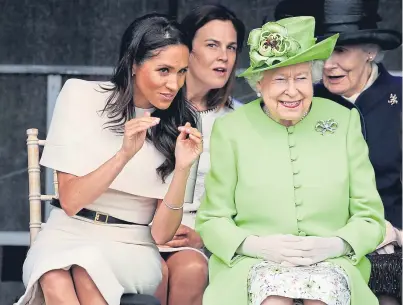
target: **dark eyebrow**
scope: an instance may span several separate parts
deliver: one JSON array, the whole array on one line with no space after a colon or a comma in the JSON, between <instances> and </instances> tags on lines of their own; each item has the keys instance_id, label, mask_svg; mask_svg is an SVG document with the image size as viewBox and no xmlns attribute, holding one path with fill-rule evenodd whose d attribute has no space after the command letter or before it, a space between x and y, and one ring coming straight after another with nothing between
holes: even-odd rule
<instances>
[{"instance_id":1,"label":"dark eyebrow","mask_svg":"<svg viewBox=\"0 0 403 305\"><path fill-rule=\"evenodd\" d=\"M175 68L171 66L166 64L160 64L156 67L160 68L164 68L173 69Z\"/></svg>"},{"instance_id":2,"label":"dark eyebrow","mask_svg":"<svg viewBox=\"0 0 403 305\"><path fill-rule=\"evenodd\" d=\"M206 42L210 41L215 43L217 44L221 44L221 42L217 40L210 38L205 40ZM231 42L227 45L237 45L237 42Z\"/></svg>"},{"instance_id":3,"label":"dark eyebrow","mask_svg":"<svg viewBox=\"0 0 403 305\"><path fill-rule=\"evenodd\" d=\"M156 67L161 68L167 68L171 70L175 70L175 67L171 66L167 64L161 64ZM180 69L179 70L187 69L188 67L189 66L184 66L186 67L183 67Z\"/></svg>"},{"instance_id":4,"label":"dark eyebrow","mask_svg":"<svg viewBox=\"0 0 403 305\"><path fill-rule=\"evenodd\" d=\"M205 40L206 42L209 41L219 44L220 44L220 42L214 39L210 38Z\"/></svg>"}]
</instances>

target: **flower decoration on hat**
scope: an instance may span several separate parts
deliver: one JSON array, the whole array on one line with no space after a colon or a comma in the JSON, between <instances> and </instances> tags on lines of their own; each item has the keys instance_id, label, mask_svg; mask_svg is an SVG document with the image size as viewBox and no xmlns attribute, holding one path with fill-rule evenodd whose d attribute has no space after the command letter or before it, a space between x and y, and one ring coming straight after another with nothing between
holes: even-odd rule
<instances>
[{"instance_id":1,"label":"flower decoration on hat","mask_svg":"<svg viewBox=\"0 0 403 305\"><path fill-rule=\"evenodd\" d=\"M261 28L255 29L249 34L248 43L250 47L250 54L251 66L256 68L265 64L269 66L274 65L287 59L297 54L301 47L299 43L293 38L288 36L288 32L285 27L275 22L268 22Z\"/></svg>"}]
</instances>

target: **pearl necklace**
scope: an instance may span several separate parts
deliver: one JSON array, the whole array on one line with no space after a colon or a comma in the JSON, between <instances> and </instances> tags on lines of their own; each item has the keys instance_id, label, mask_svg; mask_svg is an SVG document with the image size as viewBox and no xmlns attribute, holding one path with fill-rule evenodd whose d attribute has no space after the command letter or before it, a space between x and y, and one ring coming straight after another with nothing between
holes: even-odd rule
<instances>
[{"instance_id":1,"label":"pearl necklace","mask_svg":"<svg viewBox=\"0 0 403 305\"><path fill-rule=\"evenodd\" d=\"M263 110L264 112L269 118L274 120L275 121L271 116L269 111L266 105L263 105ZM301 122L307 115L309 111L310 110L306 111L298 122Z\"/></svg>"}]
</instances>

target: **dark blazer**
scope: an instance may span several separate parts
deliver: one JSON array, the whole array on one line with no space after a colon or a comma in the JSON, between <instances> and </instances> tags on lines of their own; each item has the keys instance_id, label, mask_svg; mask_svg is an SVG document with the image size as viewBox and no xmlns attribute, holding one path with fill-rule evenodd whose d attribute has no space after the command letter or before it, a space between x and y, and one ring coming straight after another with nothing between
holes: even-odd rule
<instances>
[{"instance_id":1,"label":"dark blazer","mask_svg":"<svg viewBox=\"0 0 403 305\"><path fill-rule=\"evenodd\" d=\"M375 171L377 187L383 202L385 209L385 218L392 223L395 227L402 228L402 183L401 179L402 163L402 78L390 75L380 63L378 66L380 74L374 83L367 89L361 93L354 104L350 102L338 95L333 94L326 89L323 84L316 85L314 95L332 100L350 109L355 108L360 112L362 131L369 148L369 156Z\"/></svg>"}]
</instances>

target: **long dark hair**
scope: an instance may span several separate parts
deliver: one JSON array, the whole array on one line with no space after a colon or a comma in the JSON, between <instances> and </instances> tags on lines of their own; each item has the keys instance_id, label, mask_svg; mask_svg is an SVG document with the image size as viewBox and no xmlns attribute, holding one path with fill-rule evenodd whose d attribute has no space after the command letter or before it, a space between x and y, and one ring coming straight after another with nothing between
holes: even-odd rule
<instances>
[{"instance_id":1,"label":"long dark hair","mask_svg":"<svg viewBox=\"0 0 403 305\"><path fill-rule=\"evenodd\" d=\"M245 33L245 27L242 21L237 18L235 14L224 6L216 4L209 4L207 5L199 6L192 11L182 20L181 25L192 42L199 29L209 22L214 20L231 21L237 33L237 46L238 44L236 60L233 69L227 82L224 87L210 90L207 95L206 99L208 108L213 108L223 104L232 108L232 102L230 98L230 93L235 81L235 68L237 64L240 52L241 54Z\"/></svg>"},{"instance_id":2,"label":"long dark hair","mask_svg":"<svg viewBox=\"0 0 403 305\"><path fill-rule=\"evenodd\" d=\"M124 32L121 42L120 49L119 61L111 80L113 87L103 87L104 90L111 92L103 112L106 112L109 120L106 127L115 132L121 134L124 132L124 124L135 116L135 106L133 102L133 94L134 94L132 68L133 64L140 65L148 59L156 55L156 51L168 46L175 45L185 45L190 49L191 42L184 33L179 24L174 21L169 20L167 16L154 13L145 15L133 21ZM160 118L160 123L147 131L147 140L152 142L155 147L166 159L156 170L164 183L167 176L174 170L175 164L175 151L176 139L179 134L177 127L188 122L193 126L196 126L196 114L194 109L185 99L182 87L178 92L169 108L164 110L157 109L153 112L152 116Z\"/></svg>"}]
</instances>

